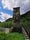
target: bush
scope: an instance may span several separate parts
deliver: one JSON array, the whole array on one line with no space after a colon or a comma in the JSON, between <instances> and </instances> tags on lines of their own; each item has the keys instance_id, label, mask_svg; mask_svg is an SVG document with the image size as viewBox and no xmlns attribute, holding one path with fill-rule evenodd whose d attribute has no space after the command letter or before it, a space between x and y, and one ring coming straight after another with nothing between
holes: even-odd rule
<instances>
[{"instance_id":1,"label":"bush","mask_svg":"<svg viewBox=\"0 0 30 40\"><path fill-rule=\"evenodd\" d=\"M12 22L2 22L1 24L0 22L0 27L9 28L12 26Z\"/></svg>"},{"instance_id":2,"label":"bush","mask_svg":"<svg viewBox=\"0 0 30 40\"><path fill-rule=\"evenodd\" d=\"M4 40L5 38L5 33L4 32L0 32L0 40Z\"/></svg>"}]
</instances>

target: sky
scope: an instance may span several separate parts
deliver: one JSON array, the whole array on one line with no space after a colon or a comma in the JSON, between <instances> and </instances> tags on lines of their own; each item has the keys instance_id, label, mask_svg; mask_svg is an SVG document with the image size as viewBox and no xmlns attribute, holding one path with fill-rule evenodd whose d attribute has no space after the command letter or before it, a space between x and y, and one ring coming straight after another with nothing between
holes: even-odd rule
<instances>
[{"instance_id":1,"label":"sky","mask_svg":"<svg viewBox=\"0 0 30 40\"><path fill-rule=\"evenodd\" d=\"M16 7L20 7L20 15L22 15L26 13L26 12L30 10L30 0L0 0L0 21L2 22L9 18L12 18L13 14L13 8Z\"/></svg>"}]
</instances>

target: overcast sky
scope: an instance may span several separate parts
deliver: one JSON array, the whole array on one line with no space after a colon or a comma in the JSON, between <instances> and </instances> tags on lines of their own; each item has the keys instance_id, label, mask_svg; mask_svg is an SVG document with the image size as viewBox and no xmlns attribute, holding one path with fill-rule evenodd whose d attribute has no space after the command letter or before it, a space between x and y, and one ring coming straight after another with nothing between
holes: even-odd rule
<instances>
[{"instance_id":1,"label":"overcast sky","mask_svg":"<svg viewBox=\"0 0 30 40\"><path fill-rule=\"evenodd\" d=\"M13 8L16 7L20 7L20 15L24 14L25 13L30 10L30 0L0 0L0 21L4 21L9 18L12 18L13 12Z\"/></svg>"}]
</instances>

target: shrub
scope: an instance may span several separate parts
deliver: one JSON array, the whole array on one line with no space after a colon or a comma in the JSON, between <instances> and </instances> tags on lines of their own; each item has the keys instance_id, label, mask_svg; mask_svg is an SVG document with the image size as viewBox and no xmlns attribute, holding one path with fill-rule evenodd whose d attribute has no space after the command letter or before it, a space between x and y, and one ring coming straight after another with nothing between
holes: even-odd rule
<instances>
[{"instance_id":1,"label":"shrub","mask_svg":"<svg viewBox=\"0 0 30 40\"><path fill-rule=\"evenodd\" d=\"M5 33L4 32L0 32L0 40L4 40L5 38Z\"/></svg>"}]
</instances>

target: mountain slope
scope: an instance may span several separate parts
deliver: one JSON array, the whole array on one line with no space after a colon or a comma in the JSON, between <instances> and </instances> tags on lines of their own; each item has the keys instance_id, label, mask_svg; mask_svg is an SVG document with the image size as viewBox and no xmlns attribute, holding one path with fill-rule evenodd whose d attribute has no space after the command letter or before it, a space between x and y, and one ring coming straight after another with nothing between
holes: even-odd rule
<instances>
[{"instance_id":1,"label":"mountain slope","mask_svg":"<svg viewBox=\"0 0 30 40\"><path fill-rule=\"evenodd\" d=\"M29 11L23 15L21 15L20 20L20 24L24 26L30 26L30 11Z\"/></svg>"}]
</instances>

